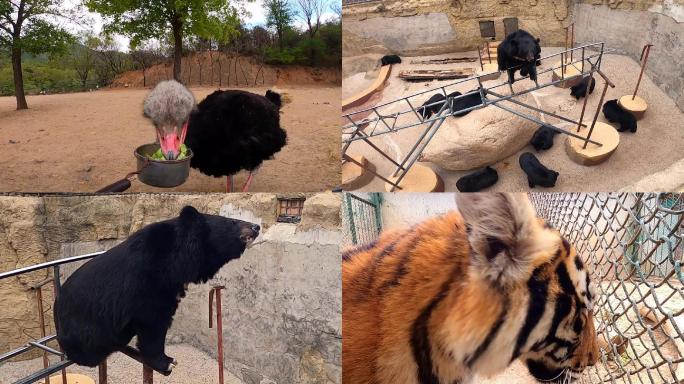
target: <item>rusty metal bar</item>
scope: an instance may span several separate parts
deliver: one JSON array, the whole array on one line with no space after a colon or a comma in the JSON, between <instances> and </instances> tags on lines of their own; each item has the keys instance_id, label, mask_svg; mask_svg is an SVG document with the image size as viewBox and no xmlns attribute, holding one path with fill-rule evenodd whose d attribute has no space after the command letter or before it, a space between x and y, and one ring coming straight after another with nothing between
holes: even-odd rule
<instances>
[{"instance_id":1,"label":"rusty metal bar","mask_svg":"<svg viewBox=\"0 0 684 384\"><path fill-rule=\"evenodd\" d=\"M53 299L56 301L59 294L61 290L61 279L60 264L57 264L52 267L53 271L53 275L52 279L53 285ZM67 383L66 369L62 368L61 371L62 383ZM60 361L62 362L66 361L63 352L60 357ZM58 345L60 352L62 347Z\"/></svg>"},{"instance_id":2,"label":"rusty metal bar","mask_svg":"<svg viewBox=\"0 0 684 384\"><path fill-rule=\"evenodd\" d=\"M212 313L214 293L215 293L216 303L217 349L218 371L219 375L219 384L224 384L224 372L223 366L224 352L223 348L222 315L221 294L221 290L225 288L224 286L214 286L209 293L209 328L212 328Z\"/></svg>"},{"instance_id":3,"label":"rusty metal bar","mask_svg":"<svg viewBox=\"0 0 684 384\"><path fill-rule=\"evenodd\" d=\"M582 149L586 149L587 146L590 141L591 136L603 104L603 101L605 97L609 84L606 82L604 86L600 100L595 113L594 117L584 144Z\"/></svg>"},{"instance_id":4,"label":"rusty metal bar","mask_svg":"<svg viewBox=\"0 0 684 384\"><path fill-rule=\"evenodd\" d=\"M36 289L36 298L38 309L40 332L41 338L46 337L44 312L43 304L42 291L42 286L38 286ZM43 350L42 356L43 364L44 369L48 367L49 363L47 355L47 351ZM33 345L42 349L42 345L33 342L29 342L30 345ZM50 384L50 378L45 376L45 383Z\"/></svg>"},{"instance_id":5,"label":"rusty metal bar","mask_svg":"<svg viewBox=\"0 0 684 384\"><path fill-rule=\"evenodd\" d=\"M107 362L106 358L103 362L98 365L98 384L107 384L108 379L107 374Z\"/></svg>"},{"instance_id":6,"label":"rusty metal bar","mask_svg":"<svg viewBox=\"0 0 684 384\"><path fill-rule=\"evenodd\" d=\"M153 370L149 367L143 364L143 384L153 384Z\"/></svg>"},{"instance_id":7,"label":"rusty metal bar","mask_svg":"<svg viewBox=\"0 0 684 384\"><path fill-rule=\"evenodd\" d=\"M642 78L643 74L645 70L649 55L651 47L654 45L652 44L646 44L642 50L641 59L642 63L640 73L632 98L632 100L634 100L637 94Z\"/></svg>"}]
</instances>

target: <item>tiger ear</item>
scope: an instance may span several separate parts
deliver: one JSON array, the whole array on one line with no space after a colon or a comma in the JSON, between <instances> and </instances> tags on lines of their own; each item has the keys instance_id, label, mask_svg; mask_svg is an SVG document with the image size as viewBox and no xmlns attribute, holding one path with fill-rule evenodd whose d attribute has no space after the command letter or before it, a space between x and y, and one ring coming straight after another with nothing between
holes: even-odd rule
<instances>
[{"instance_id":1,"label":"tiger ear","mask_svg":"<svg viewBox=\"0 0 684 384\"><path fill-rule=\"evenodd\" d=\"M472 250L474 268L488 278L503 285L517 281L526 277L529 267L539 251L553 248L559 246L553 240L549 231L544 231L536 218L536 214L527 196L521 193L506 194L500 193L462 193L456 195L457 208L461 213L467 226L468 240Z\"/></svg>"}]
</instances>

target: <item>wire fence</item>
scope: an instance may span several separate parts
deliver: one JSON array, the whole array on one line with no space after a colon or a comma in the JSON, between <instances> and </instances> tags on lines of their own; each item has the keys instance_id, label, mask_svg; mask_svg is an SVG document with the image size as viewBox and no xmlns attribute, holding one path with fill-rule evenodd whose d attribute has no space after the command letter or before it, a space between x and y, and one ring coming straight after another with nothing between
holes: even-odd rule
<instances>
[{"instance_id":1,"label":"wire fence","mask_svg":"<svg viewBox=\"0 0 684 384\"><path fill-rule=\"evenodd\" d=\"M601 352L600 363L584 372L584 383L640 383L647 384L684 382L684 275L682 269L684 254L684 194L601 193L597 194L531 193L530 197L539 215L560 231L576 248L578 252L592 268L592 279L599 293L595 307L595 319Z\"/></svg>"},{"instance_id":2,"label":"wire fence","mask_svg":"<svg viewBox=\"0 0 684 384\"><path fill-rule=\"evenodd\" d=\"M380 209L381 195L378 193L358 194L345 193L342 206L342 222L344 227L343 234L343 247L359 244L369 243L377 238L382 228Z\"/></svg>"}]
</instances>

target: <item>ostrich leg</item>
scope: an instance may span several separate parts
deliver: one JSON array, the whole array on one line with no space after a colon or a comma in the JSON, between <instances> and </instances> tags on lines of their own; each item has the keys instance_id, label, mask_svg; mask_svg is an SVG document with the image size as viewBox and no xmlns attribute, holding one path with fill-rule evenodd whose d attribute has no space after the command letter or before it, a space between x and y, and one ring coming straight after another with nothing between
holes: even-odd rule
<instances>
[{"instance_id":1,"label":"ostrich leg","mask_svg":"<svg viewBox=\"0 0 684 384\"><path fill-rule=\"evenodd\" d=\"M259 167L256 168L256 169L249 171L249 175L243 186L242 192L247 192L253 180L259 169Z\"/></svg>"}]
</instances>

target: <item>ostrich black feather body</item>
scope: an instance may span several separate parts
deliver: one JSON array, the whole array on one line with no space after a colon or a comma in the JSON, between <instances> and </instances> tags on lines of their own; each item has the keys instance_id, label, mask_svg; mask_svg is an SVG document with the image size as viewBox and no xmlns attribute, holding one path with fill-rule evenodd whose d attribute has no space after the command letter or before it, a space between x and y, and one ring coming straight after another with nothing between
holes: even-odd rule
<instances>
[{"instance_id":1,"label":"ostrich black feather body","mask_svg":"<svg viewBox=\"0 0 684 384\"><path fill-rule=\"evenodd\" d=\"M243 170L252 171L280 150L287 143L287 134L280 126L280 118L279 107L267 97L240 90L228 90L226 91L216 91L205 98L191 115L185 143L194 153L191 163L192 167L207 175L218 177L231 175Z\"/></svg>"}]
</instances>

